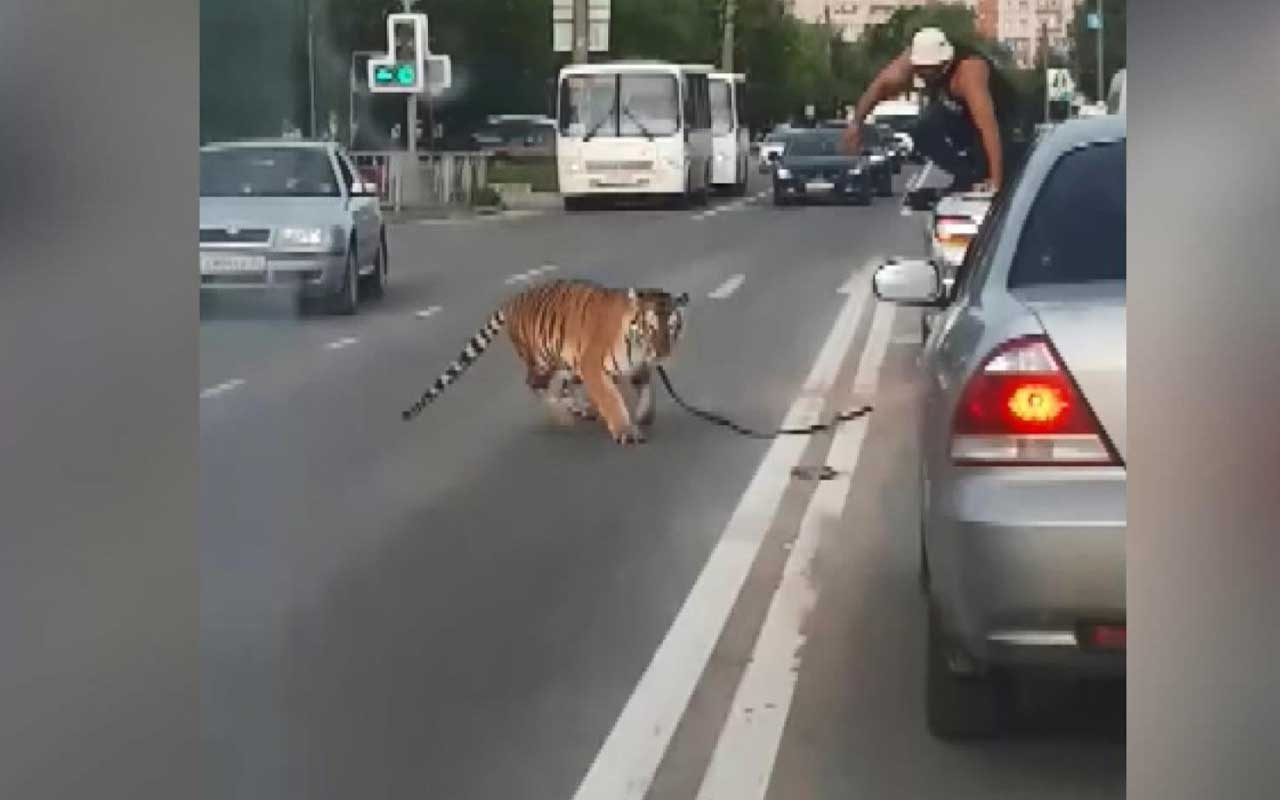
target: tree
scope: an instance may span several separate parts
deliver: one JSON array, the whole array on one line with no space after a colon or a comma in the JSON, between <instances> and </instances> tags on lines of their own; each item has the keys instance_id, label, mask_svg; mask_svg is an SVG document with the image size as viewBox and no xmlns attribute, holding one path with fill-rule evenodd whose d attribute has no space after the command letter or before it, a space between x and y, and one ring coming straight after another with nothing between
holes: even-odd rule
<instances>
[{"instance_id":1,"label":"tree","mask_svg":"<svg viewBox=\"0 0 1280 800\"><path fill-rule=\"evenodd\" d=\"M1076 66L1076 79L1078 90L1095 101L1103 100L1114 72L1126 65L1126 0L1104 0L1103 5L1103 46L1104 67L1103 98L1097 97L1097 59L1096 52L1098 31L1087 29L1087 15L1097 11L1098 0L1083 0L1077 7L1069 32L1073 47L1073 55Z\"/></svg>"}]
</instances>

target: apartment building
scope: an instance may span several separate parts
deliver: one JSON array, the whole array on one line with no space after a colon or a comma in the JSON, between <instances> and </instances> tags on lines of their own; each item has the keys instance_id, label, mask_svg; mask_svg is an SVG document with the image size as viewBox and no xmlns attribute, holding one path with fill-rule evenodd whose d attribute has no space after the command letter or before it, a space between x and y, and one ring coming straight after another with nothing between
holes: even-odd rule
<instances>
[{"instance_id":1,"label":"apartment building","mask_svg":"<svg viewBox=\"0 0 1280 800\"><path fill-rule=\"evenodd\" d=\"M868 27L884 23L898 8L925 6L939 0L786 0L789 11L799 18L812 22L828 22L838 30L845 41L853 41L859 38ZM950 0L976 9L980 0Z\"/></svg>"},{"instance_id":2,"label":"apartment building","mask_svg":"<svg viewBox=\"0 0 1280 800\"><path fill-rule=\"evenodd\" d=\"M1039 56L1043 38L1046 33L1049 47L1054 51L1066 51L1069 47L1069 27L1079 0L998 0L996 31L996 38L1010 48L1020 66L1029 67L1034 65Z\"/></svg>"},{"instance_id":3,"label":"apartment building","mask_svg":"<svg viewBox=\"0 0 1280 800\"><path fill-rule=\"evenodd\" d=\"M1033 67L1040 53L1043 33L1047 33L1050 49L1064 51L1069 47L1068 27L1081 0L950 0L967 6L975 12L977 30L984 37L999 40L1010 48L1021 66ZM871 26L884 23L898 8L928 5L939 0L784 0L789 11L799 18L813 22L828 22L838 30L845 41L855 41Z\"/></svg>"}]
</instances>

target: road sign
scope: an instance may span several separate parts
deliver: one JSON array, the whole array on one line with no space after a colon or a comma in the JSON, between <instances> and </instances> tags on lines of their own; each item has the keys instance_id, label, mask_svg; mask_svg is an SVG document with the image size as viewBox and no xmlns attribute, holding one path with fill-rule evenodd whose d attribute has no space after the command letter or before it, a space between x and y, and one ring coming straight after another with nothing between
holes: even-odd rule
<instances>
[{"instance_id":1,"label":"road sign","mask_svg":"<svg viewBox=\"0 0 1280 800\"><path fill-rule=\"evenodd\" d=\"M387 52L380 57L368 59L367 70L369 90L375 93L419 94L424 90L423 60L427 52L427 18L426 14L395 13L387 15Z\"/></svg>"},{"instance_id":2,"label":"road sign","mask_svg":"<svg viewBox=\"0 0 1280 800\"><path fill-rule=\"evenodd\" d=\"M1086 19L1086 26L1088 30L1098 30L1101 26L1101 16L1096 12L1088 12Z\"/></svg>"},{"instance_id":3,"label":"road sign","mask_svg":"<svg viewBox=\"0 0 1280 800\"><path fill-rule=\"evenodd\" d=\"M1075 93L1075 86L1069 70L1060 68L1051 68L1046 71L1046 90L1049 102L1070 102Z\"/></svg>"}]
</instances>

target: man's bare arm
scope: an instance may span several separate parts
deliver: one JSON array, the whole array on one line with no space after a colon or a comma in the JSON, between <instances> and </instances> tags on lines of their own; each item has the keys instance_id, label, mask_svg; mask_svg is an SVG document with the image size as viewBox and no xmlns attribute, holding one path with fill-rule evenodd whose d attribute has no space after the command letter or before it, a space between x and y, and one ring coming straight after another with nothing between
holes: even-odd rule
<instances>
[{"instance_id":1,"label":"man's bare arm","mask_svg":"<svg viewBox=\"0 0 1280 800\"><path fill-rule=\"evenodd\" d=\"M1003 182L1003 149L993 101L989 89L990 71L986 62L978 58L961 63L956 74L956 92L964 101L969 110L975 127L980 134L989 168L989 178L993 189L999 189Z\"/></svg>"},{"instance_id":2,"label":"man's bare arm","mask_svg":"<svg viewBox=\"0 0 1280 800\"><path fill-rule=\"evenodd\" d=\"M854 122L860 124L879 102L908 90L912 84L912 72L908 50L901 54L883 68L872 81L855 106Z\"/></svg>"}]
</instances>

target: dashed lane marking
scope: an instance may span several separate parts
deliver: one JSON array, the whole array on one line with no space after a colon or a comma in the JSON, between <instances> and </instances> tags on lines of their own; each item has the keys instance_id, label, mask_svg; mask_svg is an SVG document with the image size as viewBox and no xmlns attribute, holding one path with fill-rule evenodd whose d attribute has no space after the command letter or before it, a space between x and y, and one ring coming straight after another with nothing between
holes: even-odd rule
<instances>
[{"instance_id":1,"label":"dashed lane marking","mask_svg":"<svg viewBox=\"0 0 1280 800\"><path fill-rule=\"evenodd\" d=\"M725 281L707 296L711 299L721 300L726 299L734 293L745 281L746 275L740 273L732 276Z\"/></svg>"},{"instance_id":2,"label":"dashed lane marking","mask_svg":"<svg viewBox=\"0 0 1280 800\"><path fill-rule=\"evenodd\" d=\"M229 392L245 384L243 379L235 378L207 388L200 392L200 399L209 399Z\"/></svg>"}]
</instances>

